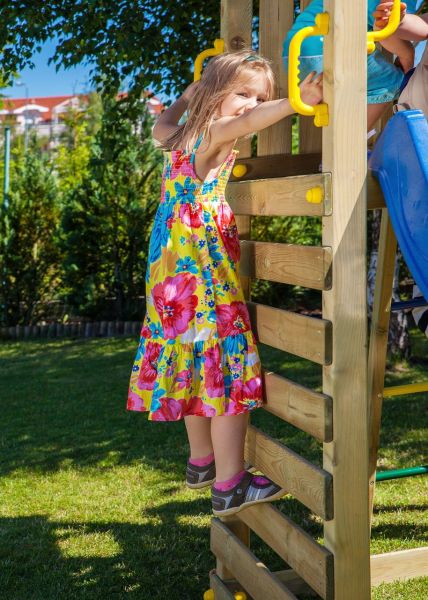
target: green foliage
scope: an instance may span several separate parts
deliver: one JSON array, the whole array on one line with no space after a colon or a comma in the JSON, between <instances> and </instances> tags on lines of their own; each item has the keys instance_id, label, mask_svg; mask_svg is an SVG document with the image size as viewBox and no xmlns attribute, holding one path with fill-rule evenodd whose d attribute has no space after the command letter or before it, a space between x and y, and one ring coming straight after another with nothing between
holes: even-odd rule
<instances>
[{"instance_id":1,"label":"green foliage","mask_svg":"<svg viewBox=\"0 0 428 600\"><path fill-rule=\"evenodd\" d=\"M38 303L51 297L58 283L59 269L59 252L56 242L59 218L57 187L47 158L42 155L36 140L31 138L28 151L24 156L16 151L13 166L9 199L9 206L4 205L1 212L0 233L1 242L0 249L0 321L5 325L31 323L38 318Z\"/></svg>"},{"instance_id":2,"label":"green foliage","mask_svg":"<svg viewBox=\"0 0 428 600\"><path fill-rule=\"evenodd\" d=\"M151 119L146 107L142 102L135 102L130 110L128 103L104 96L101 127L94 140L87 170L80 183L66 196L62 224L62 247L65 255L63 296L79 313L100 318L109 316L107 307L108 299L114 298L113 316L121 319L139 316L137 298L144 294L144 278L151 221L159 200L160 186L161 155L154 148L150 133ZM129 118L130 111L134 116L134 121Z\"/></svg>"},{"instance_id":3,"label":"green foliage","mask_svg":"<svg viewBox=\"0 0 428 600\"><path fill-rule=\"evenodd\" d=\"M85 177L87 177L93 139L100 126L102 112L101 101L96 93L90 94L87 108L71 108L63 117L66 128L54 158L54 163L58 178L59 191L63 194L67 194L82 183Z\"/></svg>"},{"instance_id":4,"label":"green foliage","mask_svg":"<svg viewBox=\"0 0 428 600\"><path fill-rule=\"evenodd\" d=\"M0 10L0 46L3 50L0 60L0 68L7 74L18 71L31 64L33 54L47 39L58 37L58 44L52 62L67 67L85 62L91 63L93 80L101 87L115 92L127 81L137 97L146 89L162 90L172 94L191 81L192 56L208 46L219 36L220 7L218 0L176 2L172 0L154 0L150 2L143 0L112 2L108 0L98 0L92 3L85 0L31 0L3 3Z\"/></svg>"}]
</instances>

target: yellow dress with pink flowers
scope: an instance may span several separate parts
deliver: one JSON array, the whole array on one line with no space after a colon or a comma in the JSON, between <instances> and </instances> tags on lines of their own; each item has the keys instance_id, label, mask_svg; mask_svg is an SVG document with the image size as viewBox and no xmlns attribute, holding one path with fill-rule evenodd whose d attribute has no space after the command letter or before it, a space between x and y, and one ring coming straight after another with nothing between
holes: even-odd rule
<instances>
[{"instance_id":1,"label":"yellow dress with pink flowers","mask_svg":"<svg viewBox=\"0 0 428 600\"><path fill-rule=\"evenodd\" d=\"M165 152L161 199L155 218L150 242L146 283L146 313L130 380L127 408L134 411L148 411L150 421L176 421L188 415L208 417L239 414L259 407L262 403L261 365L239 279L240 246L234 215L225 198L225 188L232 169L237 151L233 150L210 181L200 181L194 170L195 152L201 140L199 139L191 154L176 150Z\"/></svg>"}]
</instances>

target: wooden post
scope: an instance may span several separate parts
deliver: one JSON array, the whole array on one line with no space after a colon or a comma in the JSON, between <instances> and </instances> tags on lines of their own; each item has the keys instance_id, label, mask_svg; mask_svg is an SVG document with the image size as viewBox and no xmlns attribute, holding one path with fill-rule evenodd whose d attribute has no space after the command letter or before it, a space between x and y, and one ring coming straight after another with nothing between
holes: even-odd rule
<instances>
[{"instance_id":1,"label":"wooden post","mask_svg":"<svg viewBox=\"0 0 428 600\"><path fill-rule=\"evenodd\" d=\"M281 0L260 0L260 8L259 45L261 55L271 60L276 82L276 98L282 98L287 97L288 87L288 79L287 74L283 66L282 55L283 42L288 31L291 27L293 22L293 3ZM258 156L277 154L291 153L291 117L289 117L262 131L258 135L257 152Z\"/></svg>"},{"instance_id":2,"label":"wooden post","mask_svg":"<svg viewBox=\"0 0 428 600\"><path fill-rule=\"evenodd\" d=\"M252 45L252 0L221 0L221 37L225 42L225 47L226 51L237 51L245 47L250 49ZM250 528L237 518L225 518L224 520L228 526L244 544L249 545L250 541ZM238 230L241 239L250 239L250 217L246 216L238 216L236 220ZM251 139L240 140L238 147L240 158L251 157ZM216 574L222 579L231 579L233 576L221 560L217 560ZM247 277L242 279L242 287L247 298L249 297L250 285L250 281Z\"/></svg>"},{"instance_id":3,"label":"wooden post","mask_svg":"<svg viewBox=\"0 0 428 600\"><path fill-rule=\"evenodd\" d=\"M379 444L384 382L390 315L390 309L394 277L397 242L392 227L386 207L382 213L379 241L378 256L371 328L370 335L368 365L369 430L369 515L371 523L376 474L377 457Z\"/></svg>"},{"instance_id":4,"label":"wooden post","mask_svg":"<svg viewBox=\"0 0 428 600\"><path fill-rule=\"evenodd\" d=\"M306 154L320 152L322 148L322 129L314 126L313 122L313 118L301 116L299 118L299 154ZM300 0L300 7L302 12L307 7L311 0Z\"/></svg>"},{"instance_id":5,"label":"wooden post","mask_svg":"<svg viewBox=\"0 0 428 600\"><path fill-rule=\"evenodd\" d=\"M338 600L368 600L370 596L369 532L368 521L368 484L367 344L366 269L366 177L367 173L366 130L366 55L367 2L354 2L350 0L324 0L324 10L330 14L330 32L324 39L324 96L329 108L330 124L323 132L323 171L332 172L333 215L323 219L323 245L332 248L332 289L323 293L323 317L332 322L333 357L331 365L323 367L323 392L333 398L333 442L324 444L324 468L333 475L334 518L326 522L324 530L325 545L334 554L335 590L334 597Z\"/></svg>"}]
</instances>

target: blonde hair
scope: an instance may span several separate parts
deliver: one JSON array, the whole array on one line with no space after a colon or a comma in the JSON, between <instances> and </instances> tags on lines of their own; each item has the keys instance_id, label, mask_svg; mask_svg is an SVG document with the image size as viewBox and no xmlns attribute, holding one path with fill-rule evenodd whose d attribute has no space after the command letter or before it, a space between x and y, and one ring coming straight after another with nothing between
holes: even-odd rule
<instances>
[{"instance_id":1,"label":"blonde hair","mask_svg":"<svg viewBox=\"0 0 428 600\"><path fill-rule=\"evenodd\" d=\"M269 61L250 50L243 50L236 52L227 52L212 58L204 70L199 83L188 105L188 117L185 123L179 127L172 135L163 142L162 146L164 150L181 149L190 152L200 135L209 134L209 130L219 108L226 97L234 88L237 82L248 72L260 71L265 74L267 86L267 100L274 98L275 85L274 76Z\"/></svg>"}]
</instances>

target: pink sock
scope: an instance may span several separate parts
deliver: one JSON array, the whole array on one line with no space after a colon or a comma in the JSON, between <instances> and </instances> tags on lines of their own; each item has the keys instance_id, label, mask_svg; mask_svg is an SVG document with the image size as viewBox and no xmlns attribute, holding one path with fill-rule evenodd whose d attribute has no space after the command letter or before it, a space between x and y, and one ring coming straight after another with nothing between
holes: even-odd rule
<instances>
[{"instance_id":1,"label":"pink sock","mask_svg":"<svg viewBox=\"0 0 428 600\"><path fill-rule=\"evenodd\" d=\"M193 465L201 467L206 466L211 463L214 459L214 454L212 453L204 457L198 458L191 458L190 457L189 462Z\"/></svg>"},{"instance_id":2,"label":"pink sock","mask_svg":"<svg viewBox=\"0 0 428 600\"><path fill-rule=\"evenodd\" d=\"M238 473L228 480L221 482L215 482L214 486L217 490L222 491L228 491L230 490L238 484L246 473L246 471L244 470Z\"/></svg>"}]
</instances>

